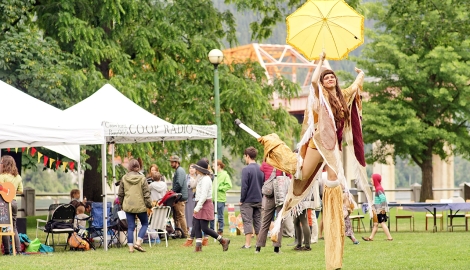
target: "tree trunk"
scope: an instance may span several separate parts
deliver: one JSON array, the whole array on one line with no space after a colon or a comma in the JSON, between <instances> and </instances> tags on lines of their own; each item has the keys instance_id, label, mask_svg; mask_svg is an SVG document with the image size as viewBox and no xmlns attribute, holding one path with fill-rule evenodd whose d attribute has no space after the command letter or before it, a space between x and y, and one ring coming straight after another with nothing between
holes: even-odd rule
<instances>
[{"instance_id":1,"label":"tree trunk","mask_svg":"<svg viewBox=\"0 0 470 270\"><path fill-rule=\"evenodd\" d=\"M88 201L101 202L103 199L101 195L103 194L102 187L102 176L98 169L101 164L99 161L98 154L100 154L95 151L91 151L87 150L87 154L89 155L89 160L88 158L87 163L91 165L92 168L89 170L85 170L84 176L83 189L83 196L87 198Z\"/></svg>"},{"instance_id":2,"label":"tree trunk","mask_svg":"<svg viewBox=\"0 0 470 270\"><path fill-rule=\"evenodd\" d=\"M422 172L422 183L420 195L420 201L424 203L426 199L433 199L433 173L432 156L428 159L423 161L421 168Z\"/></svg>"}]
</instances>

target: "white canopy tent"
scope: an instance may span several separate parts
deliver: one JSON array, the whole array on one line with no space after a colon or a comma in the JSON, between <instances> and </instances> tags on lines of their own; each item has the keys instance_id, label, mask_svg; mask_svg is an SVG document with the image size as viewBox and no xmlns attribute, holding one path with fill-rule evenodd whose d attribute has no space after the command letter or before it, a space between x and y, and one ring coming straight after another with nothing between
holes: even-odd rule
<instances>
[{"instance_id":1,"label":"white canopy tent","mask_svg":"<svg viewBox=\"0 0 470 270\"><path fill-rule=\"evenodd\" d=\"M78 145L87 144L100 144L103 140L103 128L99 125L80 124L73 119L67 118L62 110L56 108L33 97L1 81L0 82L0 95L2 114L0 121L0 148L43 146L47 147L52 146L53 150L75 160L79 156ZM68 147L71 145L77 145L74 147Z\"/></svg>"},{"instance_id":2,"label":"white canopy tent","mask_svg":"<svg viewBox=\"0 0 470 270\"><path fill-rule=\"evenodd\" d=\"M66 118L64 112L17 89L0 80L0 97L3 115L0 119L0 148L32 147L37 146L42 146L78 162L77 168L79 177L79 187L81 182L80 177L80 144L102 144L104 140L103 128L99 125L80 124L74 119Z\"/></svg>"},{"instance_id":3,"label":"white canopy tent","mask_svg":"<svg viewBox=\"0 0 470 270\"><path fill-rule=\"evenodd\" d=\"M201 125L174 125L161 119L145 110L123 95L111 85L107 84L92 95L81 102L65 110L66 115L72 116L79 115L83 118L88 120L91 124L102 124L104 131L105 141L109 143L119 143L160 142L182 140L190 140L213 139L215 149L216 147L217 129L216 125L205 126ZM102 168L106 168L106 143L103 143L101 151L102 159ZM102 170L103 176L102 187L104 192L106 192L107 179L106 170ZM107 232L107 208L103 207L104 211L103 218L104 230ZM113 173L113 182L115 182L114 157L114 146L112 149ZM107 205L107 198L103 195L103 205ZM105 237L105 243L107 243L107 233L103 233ZM105 250L107 250L107 245L105 245Z\"/></svg>"}]
</instances>

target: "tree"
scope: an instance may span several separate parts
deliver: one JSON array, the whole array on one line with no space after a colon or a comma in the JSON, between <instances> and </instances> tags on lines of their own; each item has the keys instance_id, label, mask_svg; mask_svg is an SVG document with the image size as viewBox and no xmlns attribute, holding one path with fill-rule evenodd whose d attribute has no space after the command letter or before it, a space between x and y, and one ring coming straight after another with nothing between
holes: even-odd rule
<instances>
[{"instance_id":1,"label":"tree","mask_svg":"<svg viewBox=\"0 0 470 270\"><path fill-rule=\"evenodd\" d=\"M222 41L227 40L232 44L236 43L234 19L230 12L219 12L209 0L194 1L188 0L175 1L127 0L99 2L88 0L44 0L31 2L32 7L25 8L30 12L22 27L15 28L15 35L5 44L15 51L19 49L10 44L22 43L20 35L37 28L37 36L48 41L48 45L56 51L57 60L50 62L68 71L58 81L62 83L69 82L57 90L58 95L67 93L71 101L77 102L98 89L106 83L110 83L140 106L169 122L180 124L214 124L213 79L213 68L206 56L212 48L222 48ZM274 109L269 101L275 91L288 98L297 95L300 87L280 77L271 86L266 80L263 68L257 63L250 62L219 66L222 131L222 143L233 155L241 156L243 149L253 144L261 150L261 146L249 135L237 128L233 123L238 117L261 134L276 132L289 143L299 136L297 121L284 108ZM117 155L142 157L146 166L153 162L157 163L167 175L171 172L167 156L174 153L184 157L183 167L211 154L213 141L186 141L170 143L153 143L125 145L117 145ZM15 66L5 66L0 78L11 77L10 83L22 89L28 89L18 77L12 77L31 59L37 59L38 53L31 53L27 47L21 49L27 51ZM99 159L100 152L95 146L86 149L91 158L87 161L94 169L85 173L85 186L96 185L95 189L100 190ZM39 95L40 100L52 103L52 96ZM47 89L52 83L43 78L39 78ZM86 188L84 192L89 200L100 200L90 195ZM17 0L15 8L23 8ZM38 63L44 63L48 59L38 59ZM41 46L32 47L36 52ZM224 157L225 164L231 161ZM37 15L33 21L31 14ZM37 93L45 93L45 88ZM0 64L5 57L0 58Z\"/></svg>"},{"instance_id":2,"label":"tree","mask_svg":"<svg viewBox=\"0 0 470 270\"><path fill-rule=\"evenodd\" d=\"M367 75L376 78L365 87L369 95L369 101L364 104L364 138L366 142L380 141L378 149L373 154L373 160L383 160L386 155L399 156L403 158L410 158L421 168L422 176L421 201L433 198L432 187L433 171L432 155L437 154L444 160L451 155L462 155L468 158L470 153L470 139L468 127L468 120L470 116L470 68L468 64L470 57L468 49L470 42L470 26L466 22L469 15L470 5L469 1L427 1L389 0L385 6L382 2L369 5L369 16L377 21L376 30L368 33L372 41L365 46L361 58L357 58L358 65L365 68Z\"/></svg>"}]
</instances>

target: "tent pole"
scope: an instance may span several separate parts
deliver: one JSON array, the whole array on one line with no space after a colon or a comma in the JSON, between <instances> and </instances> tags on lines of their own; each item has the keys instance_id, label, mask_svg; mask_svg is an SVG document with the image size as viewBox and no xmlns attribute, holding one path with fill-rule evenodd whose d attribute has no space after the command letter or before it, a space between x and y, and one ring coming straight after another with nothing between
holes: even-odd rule
<instances>
[{"instance_id":1,"label":"tent pole","mask_svg":"<svg viewBox=\"0 0 470 270\"><path fill-rule=\"evenodd\" d=\"M213 183L214 187L212 188L216 188L218 184L217 173L218 173L217 160L219 158L217 155L217 139L218 138L214 139L214 158L213 165L215 162L216 166L214 168L214 178ZM219 230L218 225L219 227L218 221L217 202L217 197L218 193L217 191L213 194L215 194L214 203L214 210L215 216L214 223L214 227L216 230L217 233Z\"/></svg>"},{"instance_id":2,"label":"tent pole","mask_svg":"<svg viewBox=\"0 0 470 270\"><path fill-rule=\"evenodd\" d=\"M114 142L110 145L112 145L112 166L113 182L113 189L114 197L116 198L117 193L116 190L116 181L115 164L115 159L114 161L115 155L115 144Z\"/></svg>"},{"instance_id":3,"label":"tent pole","mask_svg":"<svg viewBox=\"0 0 470 270\"><path fill-rule=\"evenodd\" d=\"M78 184L80 192L80 201L83 201L83 180L81 176L82 171L81 167L80 158L77 163L78 180Z\"/></svg>"},{"instance_id":4,"label":"tent pole","mask_svg":"<svg viewBox=\"0 0 470 270\"><path fill-rule=\"evenodd\" d=\"M107 212L107 205L106 190L107 182L106 151L106 141L105 143L101 145L102 170L102 183L103 211L103 228L104 236L103 234L104 239L103 243L104 247L104 250L107 251L108 247L107 218L108 213Z\"/></svg>"}]
</instances>

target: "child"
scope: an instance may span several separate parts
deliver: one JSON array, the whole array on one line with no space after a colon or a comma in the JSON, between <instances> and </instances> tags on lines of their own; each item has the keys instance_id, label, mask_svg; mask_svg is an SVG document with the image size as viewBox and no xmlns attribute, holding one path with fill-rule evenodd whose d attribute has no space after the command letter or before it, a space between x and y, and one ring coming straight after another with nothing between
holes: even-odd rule
<instances>
[{"instance_id":1,"label":"child","mask_svg":"<svg viewBox=\"0 0 470 270\"><path fill-rule=\"evenodd\" d=\"M162 199L165 194L167 191L167 186L165 182L161 181L160 181L162 176L159 172L155 172L153 173L152 174L152 178L153 182L149 184L149 188L151 193L151 199L154 203L156 206L156 202L157 202Z\"/></svg>"},{"instance_id":2,"label":"child","mask_svg":"<svg viewBox=\"0 0 470 270\"><path fill-rule=\"evenodd\" d=\"M350 194L351 193L345 192L343 194L343 211L345 227L345 232L346 236L352 240L353 244L357 245L360 242L354 237L354 233L353 231L351 221L349 217L354 208L354 203L353 199Z\"/></svg>"},{"instance_id":3,"label":"child","mask_svg":"<svg viewBox=\"0 0 470 270\"><path fill-rule=\"evenodd\" d=\"M85 208L83 205L79 205L76 210L76 214L74 223L74 227L80 229L85 229L86 227L86 219L90 217L89 216L83 213L85 212Z\"/></svg>"}]
</instances>

